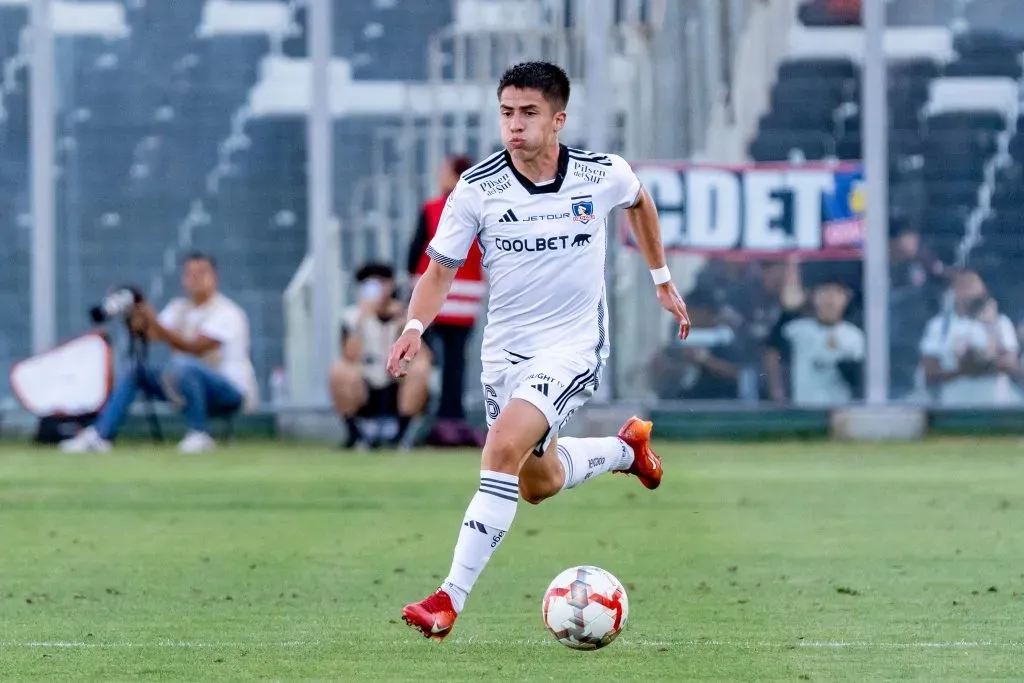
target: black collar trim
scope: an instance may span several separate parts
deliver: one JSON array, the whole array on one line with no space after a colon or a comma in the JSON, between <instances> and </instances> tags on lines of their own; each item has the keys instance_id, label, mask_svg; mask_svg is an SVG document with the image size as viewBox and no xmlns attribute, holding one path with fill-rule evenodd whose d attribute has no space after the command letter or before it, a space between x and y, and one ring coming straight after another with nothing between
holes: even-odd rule
<instances>
[{"instance_id":1,"label":"black collar trim","mask_svg":"<svg viewBox=\"0 0 1024 683\"><path fill-rule=\"evenodd\" d=\"M559 192L567 173L570 158L568 148L560 143L556 176L553 181L539 186L521 174L515 166L510 153L506 150L504 154L506 163L517 180L531 195L555 193Z\"/></svg>"}]
</instances>

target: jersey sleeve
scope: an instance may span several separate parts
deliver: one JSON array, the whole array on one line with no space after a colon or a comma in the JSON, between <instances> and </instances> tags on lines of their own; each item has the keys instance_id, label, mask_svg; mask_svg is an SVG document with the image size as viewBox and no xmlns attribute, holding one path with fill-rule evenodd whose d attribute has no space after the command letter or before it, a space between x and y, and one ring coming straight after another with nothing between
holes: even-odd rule
<instances>
[{"instance_id":1,"label":"jersey sleeve","mask_svg":"<svg viewBox=\"0 0 1024 683\"><path fill-rule=\"evenodd\" d=\"M609 173L609 183L612 194L613 206L617 208L629 208L636 204L642 187L641 182L629 164L621 157L617 155L607 155L612 163Z\"/></svg>"},{"instance_id":2,"label":"jersey sleeve","mask_svg":"<svg viewBox=\"0 0 1024 683\"><path fill-rule=\"evenodd\" d=\"M450 193L440 218L436 233L427 247L427 255L441 266L452 269L456 269L462 266L480 229L481 217L480 200L474 187L461 178L454 190Z\"/></svg>"}]
</instances>

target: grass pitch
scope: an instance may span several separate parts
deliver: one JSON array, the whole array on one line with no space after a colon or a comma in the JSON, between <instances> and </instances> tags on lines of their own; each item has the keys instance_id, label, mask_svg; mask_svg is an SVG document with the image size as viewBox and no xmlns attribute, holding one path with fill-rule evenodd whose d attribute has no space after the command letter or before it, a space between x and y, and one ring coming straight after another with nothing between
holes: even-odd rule
<instances>
[{"instance_id":1,"label":"grass pitch","mask_svg":"<svg viewBox=\"0 0 1024 683\"><path fill-rule=\"evenodd\" d=\"M319 679L324 680L865 680L870 678L969 679L1021 676L1024 645L1020 618L1024 597L1024 449L1015 441L963 440L904 446L662 444L667 478L653 494L625 477L608 475L535 508L522 503L514 527L477 586L451 637L440 645L425 640L399 621L402 604L426 596L446 573L465 506L477 486L476 454L343 455L321 447L235 445L209 456L184 456L147 446L123 446L112 455L68 457L9 445L0 450L0 678L139 680ZM602 565L627 584L631 621L618 641L598 652L579 653L558 646L541 625L540 598L549 580L568 565Z\"/></svg>"}]
</instances>

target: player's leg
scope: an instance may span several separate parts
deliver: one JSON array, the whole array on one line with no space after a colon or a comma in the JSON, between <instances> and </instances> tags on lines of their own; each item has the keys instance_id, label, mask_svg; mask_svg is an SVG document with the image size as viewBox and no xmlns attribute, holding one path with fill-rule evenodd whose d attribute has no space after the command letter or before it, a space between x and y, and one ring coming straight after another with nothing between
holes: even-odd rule
<instances>
[{"instance_id":1,"label":"player's leg","mask_svg":"<svg viewBox=\"0 0 1024 683\"><path fill-rule=\"evenodd\" d=\"M531 401L545 414L551 425L551 430L538 452L542 455L527 460L520 474L520 491L525 501L536 504L564 490L608 472L634 473L648 489L657 488L661 479L661 462L649 447L651 423L634 418L627 421L617 436L594 438L558 437L557 433L591 397L599 379L599 372L592 369L585 360L553 358L537 366L544 369L527 377L511 396ZM552 391L552 385L559 386L560 392Z\"/></svg>"},{"instance_id":2,"label":"player's leg","mask_svg":"<svg viewBox=\"0 0 1024 683\"><path fill-rule=\"evenodd\" d=\"M635 474L648 489L658 488L661 477L661 460L651 451L649 443L651 424L634 417L625 424L616 437L581 438L553 436L541 455L528 458L520 472L520 493L525 502L537 504L563 491L608 472Z\"/></svg>"},{"instance_id":3,"label":"player's leg","mask_svg":"<svg viewBox=\"0 0 1024 683\"><path fill-rule=\"evenodd\" d=\"M628 419L615 437L580 438L562 437L557 441L558 458L567 472L562 489L572 488L601 474L609 472L635 475L645 488L653 490L661 484L662 468L661 460L650 447L650 437L653 424L634 416Z\"/></svg>"},{"instance_id":4,"label":"player's leg","mask_svg":"<svg viewBox=\"0 0 1024 683\"><path fill-rule=\"evenodd\" d=\"M418 629L426 636L441 639L449 633L478 577L512 525L518 504L518 472L535 445L543 438L549 427L546 417L527 401L512 401L502 408L506 395L504 378L501 373L488 373L485 368L484 387L489 429L481 460L480 483L464 515L449 574L439 590L421 602L407 605L403 611L403 617L408 624Z\"/></svg>"},{"instance_id":5,"label":"player's leg","mask_svg":"<svg viewBox=\"0 0 1024 683\"><path fill-rule=\"evenodd\" d=\"M443 585L459 612L491 556L511 527L518 505L519 481L518 473L524 460L529 457L535 444L543 437L548 427L546 419L533 405L521 400L511 400L489 431L484 445L481 463L480 485L465 514L449 575Z\"/></svg>"}]
</instances>

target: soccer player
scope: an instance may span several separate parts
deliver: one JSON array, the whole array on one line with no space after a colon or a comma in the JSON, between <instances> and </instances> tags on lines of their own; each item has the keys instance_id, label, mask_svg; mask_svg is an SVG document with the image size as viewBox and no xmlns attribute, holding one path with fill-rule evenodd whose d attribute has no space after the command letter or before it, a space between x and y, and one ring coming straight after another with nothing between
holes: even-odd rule
<instances>
[{"instance_id":1,"label":"soccer player","mask_svg":"<svg viewBox=\"0 0 1024 683\"><path fill-rule=\"evenodd\" d=\"M557 433L597 389L609 352L605 279L607 217L617 208L626 209L639 246L651 271L659 303L678 320L680 338L686 339L690 326L686 307L667 270L654 202L622 157L578 150L559 144L558 134L565 124L570 85L566 72L551 63L527 62L508 68L497 87L503 149L465 172L448 198L437 231L427 248L431 262L413 290L405 330L389 352L388 370L398 378L421 347L421 334L440 311L458 269L477 238L489 278L490 292L482 352L482 382L489 429L482 454L480 484L465 514L448 577L434 594L403 609L403 619L428 637L442 639L449 634L478 577L512 525L520 496L533 505L606 472L632 473L646 489L657 489L662 477L661 461L649 447L652 423L631 417L614 438L557 438Z\"/></svg>"}]
</instances>

